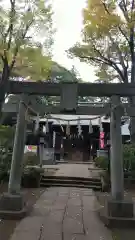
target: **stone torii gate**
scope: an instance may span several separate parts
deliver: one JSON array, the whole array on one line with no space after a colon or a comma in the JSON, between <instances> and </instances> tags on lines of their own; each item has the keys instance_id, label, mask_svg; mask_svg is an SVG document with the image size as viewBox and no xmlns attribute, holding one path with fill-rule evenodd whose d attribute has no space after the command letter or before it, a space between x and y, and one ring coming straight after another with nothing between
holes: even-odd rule
<instances>
[{"instance_id":1,"label":"stone torii gate","mask_svg":"<svg viewBox=\"0 0 135 240\"><path fill-rule=\"evenodd\" d=\"M111 199L107 199L107 209L108 213L113 217L133 217L133 204L131 200L127 202L124 198L124 186L123 167L122 148L121 125L121 118L124 114L124 109L125 109L129 116L135 116L134 106L125 105L123 109L123 107L120 101L121 96L127 97L135 95L135 84L103 84L73 83L67 83L59 84L61 83L29 82L16 82L10 81L7 87L7 93L18 94L22 94L22 99L19 105L19 112L17 120L16 135L15 134L14 146L11 169L10 173L9 188L9 192L2 197L0 201L0 214L14 211L17 215L24 211L24 206L22 198L20 191L21 173L22 157L22 152L24 148L24 142L26 123L25 119L27 108L27 102L30 95L60 96L61 96L60 112L63 112L75 114L78 112L79 106L77 106L77 97L80 96L106 96L111 98L111 121L110 125L111 147ZM86 111L86 107L82 107L83 114L91 114L92 109L95 109L95 106L90 109L88 105L87 109ZM41 110L38 109L40 113Z\"/></svg>"}]
</instances>

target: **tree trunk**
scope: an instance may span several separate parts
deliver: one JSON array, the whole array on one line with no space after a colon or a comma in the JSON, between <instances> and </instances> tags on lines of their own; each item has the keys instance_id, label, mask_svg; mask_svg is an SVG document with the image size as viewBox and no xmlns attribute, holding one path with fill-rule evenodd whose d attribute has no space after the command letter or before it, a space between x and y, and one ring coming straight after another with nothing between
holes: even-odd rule
<instances>
[{"instance_id":1,"label":"tree trunk","mask_svg":"<svg viewBox=\"0 0 135 240\"><path fill-rule=\"evenodd\" d=\"M9 78L10 72L8 64L5 63L3 69L2 76L0 82L0 120L2 116L2 108L5 98L6 91L7 85Z\"/></svg>"}]
</instances>

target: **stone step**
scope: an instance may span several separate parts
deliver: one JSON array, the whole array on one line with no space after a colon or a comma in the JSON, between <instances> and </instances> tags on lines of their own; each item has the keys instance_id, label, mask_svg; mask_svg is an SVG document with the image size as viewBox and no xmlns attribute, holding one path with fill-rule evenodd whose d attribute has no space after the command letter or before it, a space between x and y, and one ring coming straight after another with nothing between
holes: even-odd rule
<instances>
[{"instance_id":1,"label":"stone step","mask_svg":"<svg viewBox=\"0 0 135 240\"><path fill-rule=\"evenodd\" d=\"M64 184L62 183L67 184L79 184L79 185L81 184L93 186L95 185L96 186L102 186L101 181L95 182L91 180L93 179L89 180L83 180L73 179L69 179L63 178L65 179L54 178L50 179L52 178L46 178L42 177L41 179L41 183L57 183L55 182L62 184L60 183Z\"/></svg>"},{"instance_id":2,"label":"stone step","mask_svg":"<svg viewBox=\"0 0 135 240\"><path fill-rule=\"evenodd\" d=\"M55 186L59 187L57 186L62 187L69 187L82 188L86 188L93 189L95 191L100 191L102 190L101 186L91 185L72 183L68 183L60 182L62 183L55 182L51 183L53 182L41 182L40 185L42 187L55 187Z\"/></svg>"},{"instance_id":3,"label":"stone step","mask_svg":"<svg viewBox=\"0 0 135 240\"><path fill-rule=\"evenodd\" d=\"M52 175L48 176L42 175L42 179L54 179L58 180L56 179L61 180L59 179L64 180L71 180L74 181L72 180L78 181L82 181L84 182L87 181L85 182L90 181L97 183L96 182L98 183L101 182L100 178L89 178L79 177L75 177L71 176L73 177L69 176L59 176L61 175L57 176L56 175L54 176L50 176Z\"/></svg>"},{"instance_id":4,"label":"stone step","mask_svg":"<svg viewBox=\"0 0 135 240\"><path fill-rule=\"evenodd\" d=\"M60 176L43 176L41 177L40 186L42 187L61 186L70 187L91 188L91 189L99 191L102 190L102 184L100 179L98 178L86 178L76 177Z\"/></svg>"}]
</instances>

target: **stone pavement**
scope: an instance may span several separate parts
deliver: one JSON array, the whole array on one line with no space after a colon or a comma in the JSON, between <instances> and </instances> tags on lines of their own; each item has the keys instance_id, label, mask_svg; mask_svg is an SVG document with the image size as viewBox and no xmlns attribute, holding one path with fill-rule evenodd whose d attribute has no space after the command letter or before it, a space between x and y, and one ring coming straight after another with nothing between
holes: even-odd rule
<instances>
[{"instance_id":1,"label":"stone pavement","mask_svg":"<svg viewBox=\"0 0 135 240\"><path fill-rule=\"evenodd\" d=\"M64 163L66 164L50 165L44 165L43 167L46 169L58 169L54 174L54 176L58 176L73 177L81 177L88 178L92 177L92 169L94 169L94 167L93 163L91 164L74 164L70 163L72 164L68 164ZM90 168L91 170L91 171L89 170Z\"/></svg>"},{"instance_id":2,"label":"stone pavement","mask_svg":"<svg viewBox=\"0 0 135 240\"><path fill-rule=\"evenodd\" d=\"M58 165L57 165L59 169L60 170L56 171L55 176L59 176L74 177L80 177L89 178L90 176L90 171L88 169L90 165L88 164L60 164Z\"/></svg>"},{"instance_id":3,"label":"stone pavement","mask_svg":"<svg viewBox=\"0 0 135 240\"><path fill-rule=\"evenodd\" d=\"M96 214L95 203L95 198L92 190L88 189L64 188L60 187L58 188L50 188L44 192L40 198L35 205L33 210L31 214L20 222L20 224L16 227L15 231L10 240L22 240L26 239L33 240L112 240L111 232L106 228L105 228L103 224L98 218Z\"/></svg>"}]
</instances>

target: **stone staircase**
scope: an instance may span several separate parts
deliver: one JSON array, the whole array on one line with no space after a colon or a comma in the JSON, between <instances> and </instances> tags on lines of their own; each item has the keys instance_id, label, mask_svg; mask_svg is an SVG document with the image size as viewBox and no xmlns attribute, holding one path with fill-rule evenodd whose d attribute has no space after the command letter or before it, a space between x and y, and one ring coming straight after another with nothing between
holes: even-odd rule
<instances>
[{"instance_id":1,"label":"stone staircase","mask_svg":"<svg viewBox=\"0 0 135 240\"><path fill-rule=\"evenodd\" d=\"M101 191L102 189L102 184L100 179L98 178L84 178L78 177L60 176L46 176L42 175L40 183L41 188L42 187L53 187L57 186L64 187L72 187L85 188L89 188L94 190L95 191Z\"/></svg>"}]
</instances>

